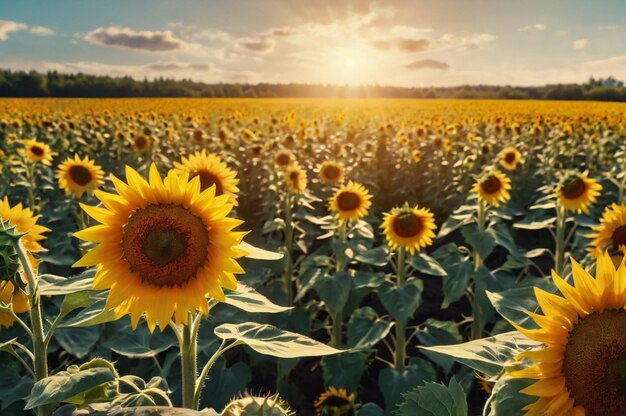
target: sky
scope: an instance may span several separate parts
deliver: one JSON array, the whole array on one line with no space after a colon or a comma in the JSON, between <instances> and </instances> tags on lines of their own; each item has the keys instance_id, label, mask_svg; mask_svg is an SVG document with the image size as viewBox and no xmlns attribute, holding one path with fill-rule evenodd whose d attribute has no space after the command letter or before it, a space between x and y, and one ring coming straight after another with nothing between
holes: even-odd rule
<instances>
[{"instance_id":1,"label":"sky","mask_svg":"<svg viewBox=\"0 0 626 416\"><path fill-rule=\"evenodd\" d=\"M58 71L68 73L106 74L115 76L187 78L207 82L348 84L353 85L371 84L418 87L475 84L531 86L552 83L585 82L589 76L604 77L611 75L626 82L626 0L194 0L0 0L0 68L17 70Z\"/></svg>"}]
</instances>

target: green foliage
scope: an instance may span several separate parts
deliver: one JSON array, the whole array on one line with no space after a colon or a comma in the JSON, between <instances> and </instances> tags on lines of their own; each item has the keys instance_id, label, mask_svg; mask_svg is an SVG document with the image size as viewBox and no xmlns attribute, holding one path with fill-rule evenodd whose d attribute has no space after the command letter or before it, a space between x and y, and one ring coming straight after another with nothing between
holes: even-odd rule
<instances>
[{"instance_id":1,"label":"green foliage","mask_svg":"<svg viewBox=\"0 0 626 416\"><path fill-rule=\"evenodd\" d=\"M430 382L416 388L404 395L404 401L394 415L403 416L413 416L417 415L430 416L468 416L468 409L466 395L461 385L457 381L453 377L447 386L441 384Z\"/></svg>"}]
</instances>

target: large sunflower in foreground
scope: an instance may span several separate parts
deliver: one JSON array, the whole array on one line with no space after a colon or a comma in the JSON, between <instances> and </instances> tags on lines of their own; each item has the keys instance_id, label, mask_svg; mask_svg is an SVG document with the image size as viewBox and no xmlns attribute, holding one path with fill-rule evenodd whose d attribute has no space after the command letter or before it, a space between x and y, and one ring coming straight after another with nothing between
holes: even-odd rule
<instances>
[{"instance_id":1,"label":"large sunflower in foreground","mask_svg":"<svg viewBox=\"0 0 626 416\"><path fill-rule=\"evenodd\" d=\"M8 227L15 227L15 231L19 234L23 234L21 238L21 244L27 252L29 259L33 265L37 266L31 253L42 251L43 249L40 242L46 238L41 234L51 230L38 224L37 221L41 216L35 216L29 208L23 208L21 203L11 207L6 196L0 203L0 219L3 224L8 223ZM29 310L28 297L21 291L15 291L15 286L10 281L0 281L0 300L5 304L11 303L11 307L15 313L22 313ZM14 319L6 313L0 312L0 326L8 327L13 325Z\"/></svg>"},{"instance_id":2,"label":"large sunflower in foreground","mask_svg":"<svg viewBox=\"0 0 626 416\"><path fill-rule=\"evenodd\" d=\"M77 198L81 197L85 191L90 192L99 187L102 182L104 173L101 167L87 157L81 160L79 156L75 154L73 160L70 156L62 163L58 167L57 174L59 182L59 187Z\"/></svg>"},{"instance_id":3,"label":"large sunflower in foreground","mask_svg":"<svg viewBox=\"0 0 626 416\"><path fill-rule=\"evenodd\" d=\"M40 162L44 165L51 166L53 156L56 155L47 144L39 142L33 139L31 140L25 140L24 143L25 155L28 161L33 162Z\"/></svg>"},{"instance_id":4,"label":"large sunflower in foreground","mask_svg":"<svg viewBox=\"0 0 626 416\"><path fill-rule=\"evenodd\" d=\"M357 414L355 408L355 393L348 394L347 390L343 388L338 389L332 386L319 396L314 404L317 416L354 416Z\"/></svg>"},{"instance_id":5,"label":"large sunflower in foreground","mask_svg":"<svg viewBox=\"0 0 626 416\"><path fill-rule=\"evenodd\" d=\"M493 206L497 207L510 199L510 195L508 191L511 189L511 182L509 178L501 172L496 169L493 169L479 178L473 186L472 191L478 194L478 198Z\"/></svg>"},{"instance_id":6,"label":"large sunflower in foreground","mask_svg":"<svg viewBox=\"0 0 626 416\"><path fill-rule=\"evenodd\" d=\"M321 182L328 184L336 184L344 182L344 168L342 164L336 162L326 161L321 164L319 171L319 177Z\"/></svg>"},{"instance_id":7,"label":"large sunflower in foreground","mask_svg":"<svg viewBox=\"0 0 626 416\"><path fill-rule=\"evenodd\" d=\"M593 239L588 250L596 257L607 249L611 255L621 253L626 256L626 206L613 203L605 209L600 220L600 225L591 228L596 232L585 236Z\"/></svg>"},{"instance_id":8,"label":"large sunflower in foreground","mask_svg":"<svg viewBox=\"0 0 626 416\"><path fill-rule=\"evenodd\" d=\"M499 163L506 169L510 171L515 171L518 165L521 161L521 153L514 147L507 147L500 152L499 159Z\"/></svg>"},{"instance_id":9,"label":"large sunflower in foreground","mask_svg":"<svg viewBox=\"0 0 626 416\"><path fill-rule=\"evenodd\" d=\"M434 231L436 227L433 214L427 208L410 207L407 203L402 207L397 207L392 209L390 213L385 213L383 222L381 226L391 249L406 248L411 254L432 244L432 240L435 236Z\"/></svg>"},{"instance_id":10,"label":"large sunflower in foreground","mask_svg":"<svg viewBox=\"0 0 626 416\"><path fill-rule=\"evenodd\" d=\"M535 365L510 373L514 377L536 379L535 383L521 391L526 394L539 397L536 402L526 407L527 415L557 415L622 416L626 413L626 269L623 262L616 270L608 252L598 255L595 280L576 262L572 260L574 287L553 272L552 278L563 297L535 288L535 294L543 315L527 312L539 327L538 329L525 329L514 324L518 330L528 337L544 344L544 348L521 353L519 357L533 361Z\"/></svg>"},{"instance_id":11,"label":"large sunflower in foreground","mask_svg":"<svg viewBox=\"0 0 626 416\"><path fill-rule=\"evenodd\" d=\"M196 152L188 157L183 156L180 163L174 162L175 168L184 171L188 171L191 179L199 175L202 192L215 184L217 197L225 193L229 198L230 203L237 205L236 198L239 191L237 185L240 181L236 177L236 172L230 169L226 163L217 155L209 153L204 150L201 152Z\"/></svg>"},{"instance_id":12,"label":"large sunflower in foreground","mask_svg":"<svg viewBox=\"0 0 626 416\"><path fill-rule=\"evenodd\" d=\"M128 184L111 175L117 194L98 191L94 192L104 207L80 206L100 224L75 233L77 238L98 244L73 265L79 267L98 266L93 286L97 290L110 289L107 301L107 308L114 308L117 318L130 313L133 329L144 313L151 332L158 325L162 330L172 319L177 323L186 324L189 310L208 314L206 295L210 295L219 301L226 300L222 288L235 289L237 285L235 274L244 272L235 259L247 253L238 248L245 233L232 231L243 221L227 217L232 208L227 195L215 196L215 187L200 191L200 177L188 180L188 173L171 170L163 181L154 164L150 167L149 183L129 166L125 167Z\"/></svg>"},{"instance_id":13,"label":"large sunflower in foreground","mask_svg":"<svg viewBox=\"0 0 626 416\"><path fill-rule=\"evenodd\" d=\"M570 210L575 212L588 214L590 205L596 202L596 199L600 194L602 187L598 182L591 178L587 178L587 173L583 173L567 177L559 186L557 190L558 199L561 204L566 210Z\"/></svg>"},{"instance_id":14,"label":"large sunflower in foreground","mask_svg":"<svg viewBox=\"0 0 626 416\"><path fill-rule=\"evenodd\" d=\"M329 210L335 213L336 217L341 220L350 220L357 221L366 215L371 204L371 200L372 196L364 186L349 180L348 184L343 185L334 193L329 202Z\"/></svg>"}]
</instances>

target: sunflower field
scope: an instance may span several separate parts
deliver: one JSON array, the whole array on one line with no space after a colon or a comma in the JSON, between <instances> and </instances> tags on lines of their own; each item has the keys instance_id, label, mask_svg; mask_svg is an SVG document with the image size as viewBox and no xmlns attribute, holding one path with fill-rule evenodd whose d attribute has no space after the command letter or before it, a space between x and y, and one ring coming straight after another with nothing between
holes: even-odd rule
<instances>
[{"instance_id":1,"label":"sunflower field","mask_svg":"<svg viewBox=\"0 0 626 416\"><path fill-rule=\"evenodd\" d=\"M626 415L626 105L588 102L440 100L205 99L0 99L0 219L0 415L328 415L397 416L532 415Z\"/></svg>"}]
</instances>

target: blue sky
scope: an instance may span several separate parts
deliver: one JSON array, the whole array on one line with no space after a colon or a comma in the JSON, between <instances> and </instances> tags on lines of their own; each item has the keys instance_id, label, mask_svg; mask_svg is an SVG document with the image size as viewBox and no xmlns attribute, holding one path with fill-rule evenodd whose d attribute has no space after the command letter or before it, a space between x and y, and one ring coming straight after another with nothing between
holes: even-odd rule
<instances>
[{"instance_id":1,"label":"blue sky","mask_svg":"<svg viewBox=\"0 0 626 416\"><path fill-rule=\"evenodd\" d=\"M91 0L0 0L0 67L132 76L137 78L162 76L214 82L292 82L416 86L474 84L538 85L560 82L582 82L590 76L603 77L611 75L626 81L626 0L518 0L322 0L124 0L95 1Z\"/></svg>"}]
</instances>

